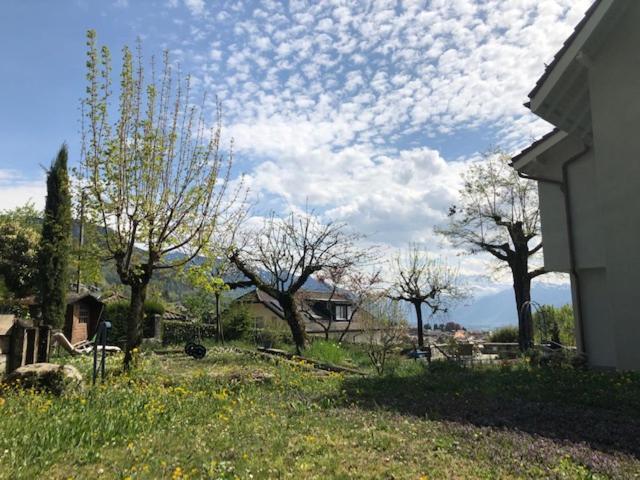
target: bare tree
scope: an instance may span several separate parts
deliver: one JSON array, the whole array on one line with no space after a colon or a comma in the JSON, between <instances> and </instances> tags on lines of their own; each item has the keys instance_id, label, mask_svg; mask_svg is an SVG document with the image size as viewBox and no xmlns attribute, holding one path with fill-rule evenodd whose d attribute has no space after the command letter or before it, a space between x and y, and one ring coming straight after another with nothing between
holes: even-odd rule
<instances>
[{"instance_id":1,"label":"bare tree","mask_svg":"<svg viewBox=\"0 0 640 480\"><path fill-rule=\"evenodd\" d=\"M229 258L243 274L259 289L276 299L283 310L285 319L291 330L298 351L304 349L306 342L306 333L298 298L296 294L310 277L324 269L347 269L359 263L364 253L356 245L359 235L348 233L345 224L331 221L323 222L311 212L306 212L299 214L294 213L282 218L272 214L265 220L262 229L248 234L243 245L236 248Z\"/></svg>"},{"instance_id":2,"label":"bare tree","mask_svg":"<svg viewBox=\"0 0 640 480\"><path fill-rule=\"evenodd\" d=\"M381 299L367 306L371 314L364 317L363 322L364 342L364 346L368 356L377 373L380 375L384 374L389 354L404 343L407 337L407 323L405 313L397 301L385 299Z\"/></svg>"},{"instance_id":3,"label":"bare tree","mask_svg":"<svg viewBox=\"0 0 640 480\"><path fill-rule=\"evenodd\" d=\"M431 315L441 312L446 312L451 305L463 297L464 293L459 284L459 279L457 269L452 268L443 259L430 257L418 244L411 244L407 250L398 254L394 262L394 277L390 292L390 298L405 301L413 305L416 313L418 333L418 348L424 348L424 341L422 308L425 304L430 310Z\"/></svg>"},{"instance_id":4,"label":"bare tree","mask_svg":"<svg viewBox=\"0 0 640 480\"><path fill-rule=\"evenodd\" d=\"M87 37L87 95L83 102L83 159L81 174L87 197L86 209L104 230L105 246L116 267L121 282L130 287L131 294L125 354L125 368L129 365L132 350L140 344L143 308L148 286L154 271L179 267L193 260L205 245L209 245L216 228L224 228L223 221L233 221L233 210L238 192L228 187L230 179L231 155L225 156L220 151L221 124L219 106L216 120L211 128L206 120L202 109L193 105L190 96L190 80L173 74L167 52L163 57L162 72L157 80L152 60L150 78L146 78L139 43L136 56L125 46L123 55L118 106L112 108L111 58L108 48L103 46L98 53L95 32L89 31ZM117 110L117 120L112 123L108 115Z\"/></svg>"},{"instance_id":5,"label":"bare tree","mask_svg":"<svg viewBox=\"0 0 640 480\"><path fill-rule=\"evenodd\" d=\"M325 339L329 339L331 329L338 320L343 325L337 341L341 342L349 332L354 319L358 316L364 314L363 307L384 295L380 285L382 281L380 271L369 272L357 268L331 267L324 269L316 275L317 279L326 286L328 291L325 299L321 301L326 318L318 319L313 314L312 308L307 299L313 294L303 294L302 309L314 323L322 328ZM345 317L338 319L335 304L336 298L342 298L347 302ZM370 256L363 252L362 256Z\"/></svg>"},{"instance_id":6,"label":"bare tree","mask_svg":"<svg viewBox=\"0 0 640 480\"><path fill-rule=\"evenodd\" d=\"M540 221L537 188L535 182L528 181L519 177L516 171L508 166L508 157L501 153L494 153L471 165L464 177L464 186L460 193L460 205L451 207L449 213L449 224L438 231L450 239L455 246L466 248L470 253L487 252L509 268L512 276L519 324L519 344L522 351L533 346L533 331L530 302L531 298L530 292L532 279L547 272L542 267L530 269L531 258L542 250L542 242L540 238Z\"/></svg>"}]
</instances>

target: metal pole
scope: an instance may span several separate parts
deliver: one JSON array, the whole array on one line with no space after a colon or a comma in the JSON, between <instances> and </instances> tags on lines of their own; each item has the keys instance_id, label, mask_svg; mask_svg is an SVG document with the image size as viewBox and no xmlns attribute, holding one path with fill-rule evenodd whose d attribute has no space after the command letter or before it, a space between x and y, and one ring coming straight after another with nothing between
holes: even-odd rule
<instances>
[{"instance_id":1,"label":"metal pole","mask_svg":"<svg viewBox=\"0 0 640 480\"><path fill-rule=\"evenodd\" d=\"M93 363L92 382L94 386L96 382L97 370L97 349L98 341L100 330L100 326L99 324L97 333L93 344Z\"/></svg>"}]
</instances>

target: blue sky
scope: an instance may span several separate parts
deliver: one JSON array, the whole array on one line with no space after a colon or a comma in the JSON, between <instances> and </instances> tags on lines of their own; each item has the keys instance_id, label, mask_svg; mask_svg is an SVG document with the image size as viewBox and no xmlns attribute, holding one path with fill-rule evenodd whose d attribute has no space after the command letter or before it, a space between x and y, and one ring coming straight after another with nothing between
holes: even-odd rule
<instances>
[{"instance_id":1,"label":"blue sky","mask_svg":"<svg viewBox=\"0 0 640 480\"><path fill-rule=\"evenodd\" d=\"M168 48L173 62L194 76L197 86L222 98L226 139L235 138L237 173L244 172L262 210L301 208L305 203L370 235L373 240L397 249L412 240L437 245L433 227L443 221L447 206L455 202L464 165L490 147L500 145L513 152L550 129L521 106L537 78L588 7L590 0L453 0L360 2L322 1L258 2L198 0L57 0L6 0L0 13L0 210L31 200L42 206L44 187L40 165L48 165L62 141L69 142L72 163L78 161L79 100L84 90L85 32L89 27L97 30L99 43L108 44L116 60L122 46L142 37L146 57Z\"/></svg>"}]
</instances>

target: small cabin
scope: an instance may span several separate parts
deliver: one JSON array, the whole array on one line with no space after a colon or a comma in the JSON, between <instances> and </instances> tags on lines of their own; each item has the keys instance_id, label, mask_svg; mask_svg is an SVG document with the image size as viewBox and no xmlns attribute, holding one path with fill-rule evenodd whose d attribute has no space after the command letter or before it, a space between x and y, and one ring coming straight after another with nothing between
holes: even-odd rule
<instances>
[{"instance_id":1,"label":"small cabin","mask_svg":"<svg viewBox=\"0 0 640 480\"><path fill-rule=\"evenodd\" d=\"M96 333L98 324L104 309L105 304L97 297L89 292L83 292L81 293L69 293L66 298L67 306L63 330L64 334L69 340L73 344L92 338Z\"/></svg>"}]
</instances>

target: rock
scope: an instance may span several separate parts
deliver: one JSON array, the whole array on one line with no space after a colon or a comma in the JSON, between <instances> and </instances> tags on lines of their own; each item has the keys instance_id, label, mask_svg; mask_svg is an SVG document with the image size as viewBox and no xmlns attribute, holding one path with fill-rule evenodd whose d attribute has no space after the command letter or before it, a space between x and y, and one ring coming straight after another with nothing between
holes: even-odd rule
<instances>
[{"instance_id":1,"label":"rock","mask_svg":"<svg viewBox=\"0 0 640 480\"><path fill-rule=\"evenodd\" d=\"M45 390L58 395L69 389L82 388L84 384L82 375L77 368L71 365L63 365L48 363L36 363L23 366L15 370L6 376L3 383L12 386L20 386L24 388L34 388L40 390Z\"/></svg>"}]
</instances>

